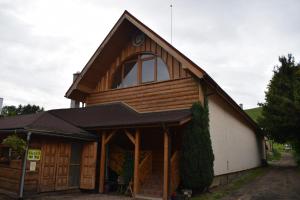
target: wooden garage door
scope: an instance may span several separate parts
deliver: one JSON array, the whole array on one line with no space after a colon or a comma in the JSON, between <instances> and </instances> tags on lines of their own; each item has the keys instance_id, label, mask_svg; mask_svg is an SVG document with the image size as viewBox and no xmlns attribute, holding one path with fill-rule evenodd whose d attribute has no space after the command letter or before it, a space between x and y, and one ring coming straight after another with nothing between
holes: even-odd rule
<instances>
[{"instance_id":1,"label":"wooden garage door","mask_svg":"<svg viewBox=\"0 0 300 200\"><path fill-rule=\"evenodd\" d=\"M40 179L40 192L45 192L49 191L62 190L68 189L68 183L69 167L71 147L70 143L46 143L42 145L42 161Z\"/></svg>"},{"instance_id":2,"label":"wooden garage door","mask_svg":"<svg viewBox=\"0 0 300 200\"><path fill-rule=\"evenodd\" d=\"M95 142L90 142L92 143L87 143L83 145L82 153L81 168L80 187L82 189L94 189L95 187L96 168L97 152L97 143Z\"/></svg>"}]
</instances>

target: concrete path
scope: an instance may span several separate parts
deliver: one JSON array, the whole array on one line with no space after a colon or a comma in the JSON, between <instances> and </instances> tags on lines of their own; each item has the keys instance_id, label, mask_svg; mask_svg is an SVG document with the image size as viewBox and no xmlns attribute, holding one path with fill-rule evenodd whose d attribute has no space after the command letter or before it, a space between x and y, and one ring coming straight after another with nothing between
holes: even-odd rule
<instances>
[{"instance_id":1,"label":"concrete path","mask_svg":"<svg viewBox=\"0 0 300 200\"><path fill-rule=\"evenodd\" d=\"M289 153L283 153L280 161L270 163L270 170L263 176L258 178L234 192L230 195L221 200L278 200L276 199L285 200L295 200L300 199L300 170L296 166L296 164L291 154Z\"/></svg>"}]
</instances>

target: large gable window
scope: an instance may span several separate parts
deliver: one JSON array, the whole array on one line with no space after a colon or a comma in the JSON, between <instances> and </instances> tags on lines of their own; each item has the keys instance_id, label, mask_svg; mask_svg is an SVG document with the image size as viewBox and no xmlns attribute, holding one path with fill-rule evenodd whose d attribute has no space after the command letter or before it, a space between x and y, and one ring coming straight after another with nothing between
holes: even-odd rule
<instances>
[{"instance_id":1,"label":"large gable window","mask_svg":"<svg viewBox=\"0 0 300 200\"><path fill-rule=\"evenodd\" d=\"M144 59L141 60L142 72L142 79L141 77L142 83L151 82L155 81L155 58L153 55L152 57Z\"/></svg>"},{"instance_id":2,"label":"large gable window","mask_svg":"<svg viewBox=\"0 0 300 200\"><path fill-rule=\"evenodd\" d=\"M161 81L168 80L170 79L169 74L169 72L167 67L162 59L158 57L157 60L157 81Z\"/></svg>"},{"instance_id":3,"label":"large gable window","mask_svg":"<svg viewBox=\"0 0 300 200\"><path fill-rule=\"evenodd\" d=\"M136 58L129 60L125 61L116 71L113 79L112 88L121 88L133 86L135 85L148 83L152 82L169 80L170 78L168 68L164 62L161 58L155 55L151 54L139 54Z\"/></svg>"},{"instance_id":4,"label":"large gable window","mask_svg":"<svg viewBox=\"0 0 300 200\"><path fill-rule=\"evenodd\" d=\"M137 68L138 66L137 61L132 61L124 64L124 68L123 70L124 72L122 84L122 87L126 87L133 86L137 84Z\"/></svg>"}]
</instances>

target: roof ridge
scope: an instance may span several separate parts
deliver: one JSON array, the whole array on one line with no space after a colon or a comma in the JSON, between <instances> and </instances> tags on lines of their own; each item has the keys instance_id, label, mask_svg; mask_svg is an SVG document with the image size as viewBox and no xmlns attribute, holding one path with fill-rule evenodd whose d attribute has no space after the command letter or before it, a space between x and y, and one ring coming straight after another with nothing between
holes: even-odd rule
<instances>
[{"instance_id":1,"label":"roof ridge","mask_svg":"<svg viewBox=\"0 0 300 200\"><path fill-rule=\"evenodd\" d=\"M32 125L38 121L42 116L44 116L47 111L41 111L43 112L35 113L33 114L40 114L40 116L36 117L38 118L34 120L30 123L28 123L30 124L25 127L24 128L26 128L26 127Z\"/></svg>"},{"instance_id":2,"label":"roof ridge","mask_svg":"<svg viewBox=\"0 0 300 200\"><path fill-rule=\"evenodd\" d=\"M51 112L55 110L49 110L49 114L50 114L54 117L59 119L73 126L75 126L75 127L80 129L83 130L82 128L80 127L79 127L73 123L70 122L64 119L58 115L57 115L53 112ZM56 109L59 110L64 110L62 109ZM87 131L84 130L86 133ZM67 110L66 108L65 110Z\"/></svg>"}]
</instances>

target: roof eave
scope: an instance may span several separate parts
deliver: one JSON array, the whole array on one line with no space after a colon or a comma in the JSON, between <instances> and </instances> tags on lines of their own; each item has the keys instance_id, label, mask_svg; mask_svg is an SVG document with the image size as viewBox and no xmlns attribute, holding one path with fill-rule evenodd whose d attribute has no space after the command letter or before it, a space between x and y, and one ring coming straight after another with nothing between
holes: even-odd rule
<instances>
[{"instance_id":1,"label":"roof eave","mask_svg":"<svg viewBox=\"0 0 300 200\"><path fill-rule=\"evenodd\" d=\"M164 123L164 125L169 127L180 126L181 126L187 123L192 119L191 117L187 117L179 120L170 121L166 122L162 122L144 123L127 124L119 125L113 125L103 126L99 126L81 127L84 129L92 131L92 130L109 129L118 129L135 128L141 128L158 127L162 127Z\"/></svg>"},{"instance_id":2,"label":"roof eave","mask_svg":"<svg viewBox=\"0 0 300 200\"><path fill-rule=\"evenodd\" d=\"M255 121L249 117L243 109L227 94L208 74L205 74L203 78L204 82L205 81L213 87L219 95L221 95L223 98L224 99L238 111L255 130L259 130L259 127Z\"/></svg>"}]
</instances>

